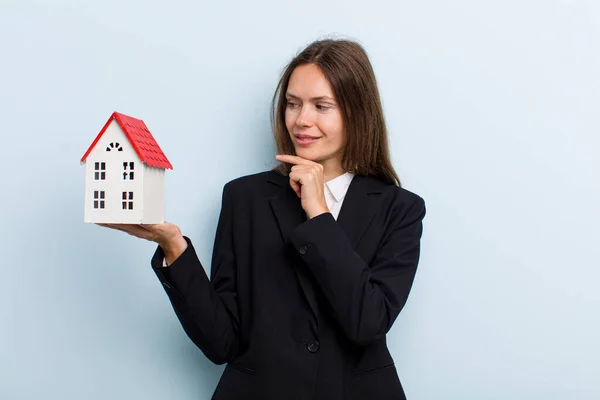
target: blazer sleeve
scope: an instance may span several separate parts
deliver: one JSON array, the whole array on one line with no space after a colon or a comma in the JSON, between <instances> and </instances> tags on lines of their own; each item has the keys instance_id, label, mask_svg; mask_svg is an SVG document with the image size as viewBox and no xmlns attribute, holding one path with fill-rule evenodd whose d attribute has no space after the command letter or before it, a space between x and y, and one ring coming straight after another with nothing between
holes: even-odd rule
<instances>
[{"instance_id":1,"label":"blazer sleeve","mask_svg":"<svg viewBox=\"0 0 600 400\"><path fill-rule=\"evenodd\" d=\"M372 262L369 266L353 249L343 229L339 226L331 213L321 214L297 226L291 236L292 242L320 287L347 337L356 344L365 346L385 336L405 304L414 279L419 259L422 230L422 221L426 212L424 200L417 196L403 211L392 217Z\"/></svg>"},{"instance_id":2,"label":"blazer sleeve","mask_svg":"<svg viewBox=\"0 0 600 400\"><path fill-rule=\"evenodd\" d=\"M152 268L163 285L181 325L189 337L214 364L223 364L235 358L239 349L239 309L237 304L235 255L233 245L233 209L230 185L226 184L223 189L221 209L213 248L210 281L198 257L190 239L184 236L188 246L180 256L168 267L161 266L165 254L159 245L151 260Z\"/></svg>"}]
</instances>

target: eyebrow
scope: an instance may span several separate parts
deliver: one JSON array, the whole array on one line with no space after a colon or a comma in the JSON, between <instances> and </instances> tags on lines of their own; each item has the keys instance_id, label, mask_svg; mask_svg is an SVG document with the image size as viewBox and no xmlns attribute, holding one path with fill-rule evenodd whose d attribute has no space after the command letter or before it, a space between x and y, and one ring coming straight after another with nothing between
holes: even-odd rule
<instances>
[{"instance_id":1,"label":"eyebrow","mask_svg":"<svg viewBox=\"0 0 600 400\"><path fill-rule=\"evenodd\" d=\"M335 99L329 96L318 96L310 99L310 100L315 101L324 100L328 100L334 102L335 102ZM300 97L289 92L287 92L286 95L293 98L298 99L300 99Z\"/></svg>"}]
</instances>

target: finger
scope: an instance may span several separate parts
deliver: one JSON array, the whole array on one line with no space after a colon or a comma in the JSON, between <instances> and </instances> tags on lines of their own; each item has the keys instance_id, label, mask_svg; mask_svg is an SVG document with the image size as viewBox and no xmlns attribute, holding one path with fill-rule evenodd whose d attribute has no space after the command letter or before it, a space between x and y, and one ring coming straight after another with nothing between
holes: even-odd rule
<instances>
[{"instance_id":1,"label":"finger","mask_svg":"<svg viewBox=\"0 0 600 400\"><path fill-rule=\"evenodd\" d=\"M291 167L291 171L306 172L308 172L314 170L318 170L318 168L317 166L321 164L312 165L314 164L307 165L305 164L297 164L299 165L294 165Z\"/></svg>"},{"instance_id":2,"label":"finger","mask_svg":"<svg viewBox=\"0 0 600 400\"><path fill-rule=\"evenodd\" d=\"M322 165L317 163L313 165L294 165L290 171L296 174L301 175L307 176L305 175L310 175L317 178L322 177L323 173Z\"/></svg>"},{"instance_id":3,"label":"finger","mask_svg":"<svg viewBox=\"0 0 600 400\"><path fill-rule=\"evenodd\" d=\"M129 224L110 224L111 226L110 225L111 228L125 232L129 234L133 231L133 225Z\"/></svg>"},{"instance_id":4,"label":"finger","mask_svg":"<svg viewBox=\"0 0 600 400\"><path fill-rule=\"evenodd\" d=\"M296 193L298 197L301 197L301 186L296 182L294 180L290 179L290 185L292 188Z\"/></svg>"},{"instance_id":5,"label":"finger","mask_svg":"<svg viewBox=\"0 0 600 400\"><path fill-rule=\"evenodd\" d=\"M107 227L121 231L133 236L149 240L153 240L151 238L153 235L147 230L143 228L138 224L105 224Z\"/></svg>"},{"instance_id":6,"label":"finger","mask_svg":"<svg viewBox=\"0 0 600 400\"><path fill-rule=\"evenodd\" d=\"M295 190L298 195L300 195L300 193L302 185L302 176L294 172L290 172L289 177L289 182L291 187Z\"/></svg>"},{"instance_id":7,"label":"finger","mask_svg":"<svg viewBox=\"0 0 600 400\"><path fill-rule=\"evenodd\" d=\"M289 174L289 178L298 184L301 185L304 183L304 179L305 175L306 174L300 173L297 171L291 171Z\"/></svg>"},{"instance_id":8,"label":"finger","mask_svg":"<svg viewBox=\"0 0 600 400\"><path fill-rule=\"evenodd\" d=\"M123 231L121 224L103 223L94 223L99 226L117 230Z\"/></svg>"},{"instance_id":9,"label":"finger","mask_svg":"<svg viewBox=\"0 0 600 400\"><path fill-rule=\"evenodd\" d=\"M298 171L290 172L289 176L301 185L310 184L310 182L318 182L318 180L319 174L314 172L311 170L300 170L302 171Z\"/></svg>"},{"instance_id":10,"label":"finger","mask_svg":"<svg viewBox=\"0 0 600 400\"><path fill-rule=\"evenodd\" d=\"M280 161L286 162L291 164L295 164L308 165L319 164L312 161L308 160L307 160L298 156L288 155L276 155L276 159Z\"/></svg>"}]
</instances>

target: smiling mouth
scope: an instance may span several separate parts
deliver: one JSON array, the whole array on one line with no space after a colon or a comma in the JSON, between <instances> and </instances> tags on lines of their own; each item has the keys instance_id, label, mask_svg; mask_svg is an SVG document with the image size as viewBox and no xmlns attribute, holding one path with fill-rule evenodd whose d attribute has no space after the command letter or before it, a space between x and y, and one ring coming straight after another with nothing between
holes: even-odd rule
<instances>
[{"instance_id":1,"label":"smiling mouth","mask_svg":"<svg viewBox=\"0 0 600 400\"><path fill-rule=\"evenodd\" d=\"M296 140L297 144L302 145L308 145L316 142L320 139L319 137L315 137L303 135L295 135Z\"/></svg>"},{"instance_id":2,"label":"smiling mouth","mask_svg":"<svg viewBox=\"0 0 600 400\"><path fill-rule=\"evenodd\" d=\"M298 139L317 139L320 137L316 137L309 135L295 134L297 135L293 135Z\"/></svg>"}]
</instances>

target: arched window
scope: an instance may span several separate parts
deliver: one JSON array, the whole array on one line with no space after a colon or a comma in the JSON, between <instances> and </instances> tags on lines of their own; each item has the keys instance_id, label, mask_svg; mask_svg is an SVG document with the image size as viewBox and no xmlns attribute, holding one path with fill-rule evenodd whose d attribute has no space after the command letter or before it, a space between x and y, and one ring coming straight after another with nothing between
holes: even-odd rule
<instances>
[{"instance_id":1,"label":"arched window","mask_svg":"<svg viewBox=\"0 0 600 400\"><path fill-rule=\"evenodd\" d=\"M112 142L107 146L106 151L109 152L113 150L119 151L123 151L123 149L121 145L117 142Z\"/></svg>"}]
</instances>

